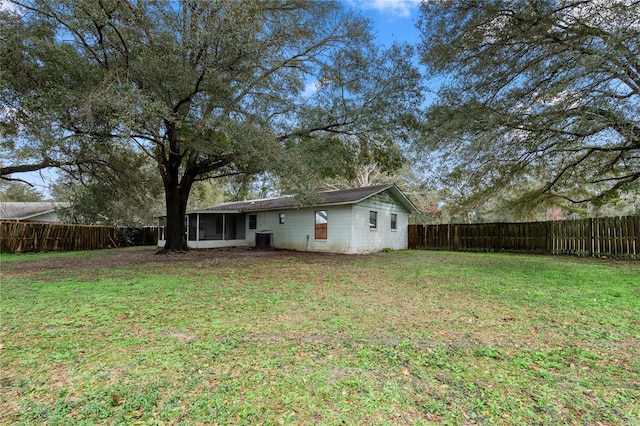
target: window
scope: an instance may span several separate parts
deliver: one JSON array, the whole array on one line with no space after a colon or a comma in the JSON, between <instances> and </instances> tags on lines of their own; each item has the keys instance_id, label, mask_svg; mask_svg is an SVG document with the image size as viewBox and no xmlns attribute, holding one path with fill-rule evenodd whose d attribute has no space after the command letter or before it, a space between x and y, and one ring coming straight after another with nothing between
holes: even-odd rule
<instances>
[{"instance_id":1,"label":"window","mask_svg":"<svg viewBox=\"0 0 640 426\"><path fill-rule=\"evenodd\" d=\"M315 239L327 239L327 226L328 218L326 210L321 210L319 211L315 211Z\"/></svg>"},{"instance_id":2,"label":"window","mask_svg":"<svg viewBox=\"0 0 640 426\"><path fill-rule=\"evenodd\" d=\"M397 214L391 214L390 216L391 220L390 224L391 230L397 230Z\"/></svg>"},{"instance_id":3,"label":"window","mask_svg":"<svg viewBox=\"0 0 640 426\"><path fill-rule=\"evenodd\" d=\"M279 213L279 224L284 224L285 222L285 213Z\"/></svg>"},{"instance_id":4,"label":"window","mask_svg":"<svg viewBox=\"0 0 640 426\"><path fill-rule=\"evenodd\" d=\"M249 215L249 229L257 229L257 215Z\"/></svg>"},{"instance_id":5,"label":"window","mask_svg":"<svg viewBox=\"0 0 640 426\"><path fill-rule=\"evenodd\" d=\"M377 229L377 212L375 211L370 211L370 215L369 224L370 229Z\"/></svg>"}]
</instances>

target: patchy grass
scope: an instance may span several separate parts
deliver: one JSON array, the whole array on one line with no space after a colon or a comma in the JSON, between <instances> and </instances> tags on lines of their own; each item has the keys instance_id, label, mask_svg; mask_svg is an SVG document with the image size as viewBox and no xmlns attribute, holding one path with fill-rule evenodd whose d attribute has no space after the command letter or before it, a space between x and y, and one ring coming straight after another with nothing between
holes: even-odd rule
<instances>
[{"instance_id":1,"label":"patchy grass","mask_svg":"<svg viewBox=\"0 0 640 426\"><path fill-rule=\"evenodd\" d=\"M37 260L53 258L84 258L90 255L93 252L87 251L76 251L72 252L62 252L24 253L13 254L7 253L0 253L0 269L3 263L10 262L14 262L18 261L23 262L32 259Z\"/></svg>"},{"instance_id":2,"label":"patchy grass","mask_svg":"<svg viewBox=\"0 0 640 426\"><path fill-rule=\"evenodd\" d=\"M146 262L103 269L104 252L83 254L96 260L93 268L61 270L41 267L34 271L11 271L11 266L37 260L39 255L29 255L28 262L5 255L3 262L1 334L0 421L5 424L127 424L436 424L640 424L640 264L555 257L406 251L364 256L343 256L280 252L275 256L229 255L222 259L214 250L206 255L187 254L180 262Z\"/></svg>"}]
</instances>

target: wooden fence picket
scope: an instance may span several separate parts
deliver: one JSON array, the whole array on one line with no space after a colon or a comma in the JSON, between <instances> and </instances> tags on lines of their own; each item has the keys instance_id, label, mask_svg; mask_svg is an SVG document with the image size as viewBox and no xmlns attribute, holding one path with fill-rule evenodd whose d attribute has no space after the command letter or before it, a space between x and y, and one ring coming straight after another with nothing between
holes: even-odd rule
<instances>
[{"instance_id":1,"label":"wooden fence picket","mask_svg":"<svg viewBox=\"0 0 640 426\"><path fill-rule=\"evenodd\" d=\"M59 224L0 221L0 253L9 253L55 251L92 250L107 248L112 248L122 245L138 245L157 244L157 227L116 229L108 226ZM128 234L126 241L118 243L124 233Z\"/></svg>"},{"instance_id":2,"label":"wooden fence picket","mask_svg":"<svg viewBox=\"0 0 640 426\"><path fill-rule=\"evenodd\" d=\"M409 225L409 248L420 248L438 250L465 251L496 251L529 252L586 256L640 259L640 215L614 218L593 218L574 220L522 223L449 224L433 225Z\"/></svg>"}]
</instances>

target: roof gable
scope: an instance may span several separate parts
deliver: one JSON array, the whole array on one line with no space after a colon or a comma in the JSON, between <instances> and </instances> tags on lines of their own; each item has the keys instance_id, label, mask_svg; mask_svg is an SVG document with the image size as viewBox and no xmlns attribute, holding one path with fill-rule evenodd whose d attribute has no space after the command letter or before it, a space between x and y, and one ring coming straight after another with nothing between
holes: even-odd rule
<instances>
[{"instance_id":1,"label":"roof gable","mask_svg":"<svg viewBox=\"0 0 640 426\"><path fill-rule=\"evenodd\" d=\"M310 205L305 206L298 204L295 196L289 195L277 197L219 204L196 212L201 213L221 210L226 211L230 211L247 212L256 211L277 210L302 207L315 207L335 205L355 204L385 191L389 191L397 202L402 205L411 213L419 213L418 209L415 207L395 184L373 186L320 192L317 201Z\"/></svg>"}]
</instances>

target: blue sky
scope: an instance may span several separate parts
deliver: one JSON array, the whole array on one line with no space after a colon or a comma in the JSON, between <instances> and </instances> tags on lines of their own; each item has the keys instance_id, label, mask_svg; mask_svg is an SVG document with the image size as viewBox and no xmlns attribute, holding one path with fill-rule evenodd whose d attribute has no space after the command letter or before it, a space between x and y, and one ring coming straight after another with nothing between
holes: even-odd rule
<instances>
[{"instance_id":1,"label":"blue sky","mask_svg":"<svg viewBox=\"0 0 640 426\"><path fill-rule=\"evenodd\" d=\"M371 20L374 25L374 31L379 42L388 44L394 41L403 42L408 42L412 44L419 42L419 33L415 25L418 17L420 0L343 0L347 6L352 8Z\"/></svg>"}]
</instances>

